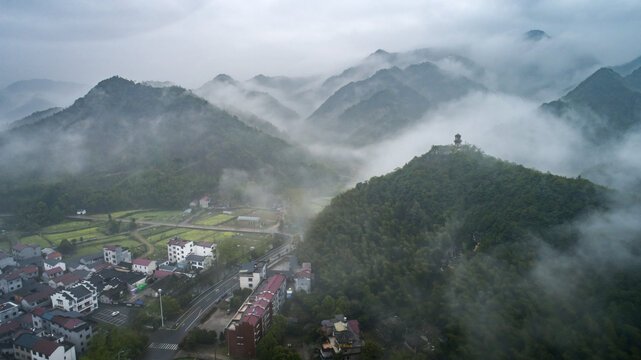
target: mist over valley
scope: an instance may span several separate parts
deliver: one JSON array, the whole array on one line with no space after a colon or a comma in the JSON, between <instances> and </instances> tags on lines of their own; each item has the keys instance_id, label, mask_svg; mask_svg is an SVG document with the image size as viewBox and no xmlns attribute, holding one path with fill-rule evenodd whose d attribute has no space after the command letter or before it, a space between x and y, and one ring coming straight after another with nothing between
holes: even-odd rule
<instances>
[{"instance_id":1,"label":"mist over valley","mask_svg":"<svg viewBox=\"0 0 641 360\"><path fill-rule=\"evenodd\" d=\"M75 2L67 6L0 5L7 15L0 20L7 46L0 53L0 155L0 294L3 304L14 303L20 314L0 322L0 342L13 356L47 346L79 359L167 359L183 356L206 358L222 353L239 358L278 359L631 359L641 357L641 106L641 49L635 41L640 20L629 15L641 9L631 2L595 3L580 11L577 4L495 2L462 6L436 1L425 4L285 4L226 5L195 1L132 5L122 2L101 8ZM55 299L74 296L95 291L95 307L70 309ZM74 343L79 328L91 330L93 340ZM42 61L33 54L46 50L51 61ZM86 15L78 25L72 15Z\"/></svg>"}]
</instances>

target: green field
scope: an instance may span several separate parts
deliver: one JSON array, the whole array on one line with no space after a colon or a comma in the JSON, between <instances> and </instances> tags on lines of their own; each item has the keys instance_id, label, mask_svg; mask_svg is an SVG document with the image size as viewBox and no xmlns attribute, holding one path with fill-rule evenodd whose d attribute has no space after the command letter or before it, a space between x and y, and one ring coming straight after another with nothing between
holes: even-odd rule
<instances>
[{"instance_id":1,"label":"green field","mask_svg":"<svg viewBox=\"0 0 641 360\"><path fill-rule=\"evenodd\" d=\"M170 211L145 211L133 213L122 217L128 219L135 218L136 220L147 221L167 222L172 223L178 223L183 220L182 211L178 210L174 210Z\"/></svg>"},{"instance_id":2,"label":"green field","mask_svg":"<svg viewBox=\"0 0 641 360\"><path fill-rule=\"evenodd\" d=\"M38 245L42 248L47 248L56 247L51 244L44 238L38 235L31 235L33 236L29 236L21 238L20 238L19 242L23 244L31 244Z\"/></svg>"},{"instance_id":3,"label":"green field","mask_svg":"<svg viewBox=\"0 0 641 360\"><path fill-rule=\"evenodd\" d=\"M196 221L191 221L191 223L199 225L205 225L209 226L218 225L230 220L236 217L238 215L217 214L213 214L209 213L199 217Z\"/></svg>"},{"instance_id":4,"label":"green field","mask_svg":"<svg viewBox=\"0 0 641 360\"><path fill-rule=\"evenodd\" d=\"M96 222L88 221L70 221L68 222L62 222L64 223L48 226L43 228L41 232L47 234L65 232L83 229L93 227L100 225Z\"/></svg>"},{"instance_id":5,"label":"green field","mask_svg":"<svg viewBox=\"0 0 641 360\"><path fill-rule=\"evenodd\" d=\"M85 243L78 244L76 251L71 258L78 258L90 254L100 252L102 251L104 245L120 245L124 247L129 247L132 251L132 257L145 251L144 245L139 242L124 235L119 236L115 236L98 241L93 241ZM139 246L142 249L138 249Z\"/></svg>"},{"instance_id":6,"label":"green field","mask_svg":"<svg viewBox=\"0 0 641 360\"><path fill-rule=\"evenodd\" d=\"M104 228L95 226L97 227L93 227L66 232L62 232L53 234L43 234L43 237L49 241L56 246L64 239L70 240L75 239L80 240L81 237L86 240L105 236Z\"/></svg>"},{"instance_id":7,"label":"green field","mask_svg":"<svg viewBox=\"0 0 641 360\"><path fill-rule=\"evenodd\" d=\"M151 211L149 210L139 209L137 210L128 210L110 213L112 217L112 219L123 218L124 218L131 215L142 212ZM97 214L91 216L107 219L109 215L109 214L104 213L106 214Z\"/></svg>"}]
</instances>

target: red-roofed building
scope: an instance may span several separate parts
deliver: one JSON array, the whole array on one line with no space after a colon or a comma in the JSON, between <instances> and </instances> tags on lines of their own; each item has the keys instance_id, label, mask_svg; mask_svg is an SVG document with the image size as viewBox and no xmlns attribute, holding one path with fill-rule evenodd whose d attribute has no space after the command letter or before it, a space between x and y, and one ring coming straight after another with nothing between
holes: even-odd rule
<instances>
[{"instance_id":1,"label":"red-roofed building","mask_svg":"<svg viewBox=\"0 0 641 360\"><path fill-rule=\"evenodd\" d=\"M55 278L49 280L49 286L53 288L66 288L70 287L79 282L85 277L77 272L73 272L71 273L67 273Z\"/></svg>"},{"instance_id":2,"label":"red-roofed building","mask_svg":"<svg viewBox=\"0 0 641 360\"><path fill-rule=\"evenodd\" d=\"M23 244L17 244L12 247L13 258L18 259L25 259L33 257L40 256L41 254L41 250L39 245Z\"/></svg>"},{"instance_id":3,"label":"red-roofed building","mask_svg":"<svg viewBox=\"0 0 641 360\"><path fill-rule=\"evenodd\" d=\"M26 296L21 300L21 307L27 311L29 311L39 307L47 306L51 304L50 296L56 291L50 287L46 287L46 288L36 293L31 294Z\"/></svg>"},{"instance_id":4,"label":"red-roofed building","mask_svg":"<svg viewBox=\"0 0 641 360\"><path fill-rule=\"evenodd\" d=\"M68 317L56 315L51 318L50 327L53 334L64 337L64 339L74 345L79 354L83 353L87 350L89 341L93 335L93 328L90 324L78 318Z\"/></svg>"},{"instance_id":5,"label":"red-roofed building","mask_svg":"<svg viewBox=\"0 0 641 360\"><path fill-rule=\"evenodd\" d=\"M186 241L177 237L168 241L168 258L170 263L176 263L183 262L189 254L190 255L193 251L194 243L191 241Z\"/></svg>"},{"instance_id":6,"label":"red-roofed building","mask_svg":"<svg viewBox=\"0 0 641 360\"><path fill-rule=\"evenodd\" d=\"M210 197L208 196L204 196L199 200L199 204L201 208L208 208L210 205Z\"/></svg>"},{"instance_id":7,"label":"red-roofed building","mask_svg":"<svg viewBox=\"0 0 641 360\"><path fill-rule=\"evenodd\" d=\"M46 259L61 260L62 260L62 254L58 252L54 252L49 254L46 256Z\"/></svg>"},{"instance_id":8,"label":"red-roofed building","mask_svg":"<svg viewBox=\"0 0 641 360\"><path fill-rule=\"evenodd\" d=\"M156 268L156 261L140 258L138 258L133 260L132 265L132 271L143 273L148 275L153 273Z\"/></svg>"},{"instance_id":9,"label":"red-roofed building","mask_svg":"<svg viewBox=\"0 0 641 360\"><path fill-rule=\"evenodd\" d=\"M2 274L0 276L0 290L5 294L11 293L21 288L22 288L22 278L20 275L20 271L15 270L10 273Z\"/></svg>"},{"instance_id":10,"label":"red-roofed building","mask_svg":"<svg viewBox=\"0 0 641 360\"><path fill-rule=\"evenodd\" d=\"M34 279L38 278L39 274L38 269L35 265L30 267L26 267L18 269L20 276L23 280Z\"/></svg>"},{"instance_id":11,"label":"red-roofed building","mask_svg":"<svg viewBox=\"0 0 641 360\"><path fill-rule=\"evenodd\" d=\"M164 278L173 274L173 272L164 270L155 270L152 277L155 279L160 279Z\"/></svg>"},{"instance_id":12,"label":"red-roofed building","mask_svg":"<svg viewBox=\"0 0 641 360\"><path fill-rule=\"evenodd\" d=\"M131 263L132 261L131 252L128 248L124 247L124 248L119 245L103 245L103 255L104 261L113 265L117 265L122 262L127 263Z\"/></svg>"},{"instance_id":13,"label":"red-roofed building","mask_svg":"<svg viewBox=\"0 0 641 360\"><path fill-rule=\"evenodd\" d=\"M273 314L277 313L285 299L286 277L281 274L276 274L260 284L256 290L245 302L227 326L226 331L228 349L230 356L251 357L255 356L256 345L265 334L270 327Z\"/></svg>"}]
</instances>

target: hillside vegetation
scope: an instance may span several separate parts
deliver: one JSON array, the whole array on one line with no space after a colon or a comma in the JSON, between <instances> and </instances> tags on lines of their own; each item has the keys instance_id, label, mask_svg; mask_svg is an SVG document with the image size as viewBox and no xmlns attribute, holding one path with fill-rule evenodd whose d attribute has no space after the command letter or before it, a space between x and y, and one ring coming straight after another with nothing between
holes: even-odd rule
<instances>
[{"instance_id":1,"label":"hillside vegetation","mask_svg":"<svg viewBox=\"0 0 641 360\"><path fill-rule=\"evenodd\" d=\"M586 180L565 178L532 170L487 156L472 147L440 146L411 161L401 169L387 175L373 178L334 198L313 223L297 252L302 259L314 262L318 293L350 298L349 315L358 318L368 327L389 335L385 338L392 346L402 344L407 334L426 334L435 350L426 345L419 352L420 357L530 359L559 358L631 358L640 354L641 278L638 271L620 267L607 271L586 264L572 265L574 250L580 242L579 231L566 224L591 212L605 209L607 192ZM544 266L545 254L567 259L556 274ZM569 280L555 288L538 274L549 270L556 282ZM401 322L388 321L398 316Z\"/></svg>"}]
</instances>

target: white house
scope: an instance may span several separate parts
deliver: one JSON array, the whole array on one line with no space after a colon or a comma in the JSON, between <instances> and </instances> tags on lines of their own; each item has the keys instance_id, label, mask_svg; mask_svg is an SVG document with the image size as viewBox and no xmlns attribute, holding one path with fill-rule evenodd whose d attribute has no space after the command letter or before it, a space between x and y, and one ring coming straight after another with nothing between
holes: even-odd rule
<instances>
[{"instance_id":1,"label":"white house","mask_svg":"<svg viewBox=\"0 0 641 360\"><path fill-rule=\"evenodd\" d=\"M39 245L21 244L17 244L12 247L13 257L16 259L25 259L38 256L41 256L41 250Z\"/></svg>"},{"instance_id":2,"label":"white house","mask_svg":"<svg viewBox=\"0 0 641 360\"><path fill-rule=\"evenodd\" d=\"M10 301L0 304L0 323L4 323L10 321L10 320L15 318L22 314L22 313L19 308L18 305Z\"/></svg>"},{"instance_id":3,"label":"white house","mask_svg":"<svg viewBox=\"0 0 641 360\"><path fill-rule=\"evenodd\" d=\"M46 259L43 264L44 268L45 271L58 267L65 271L67 270L66 263L57 259Z\"/></svg>"},{"instance_id":4,"label":"white house","mask_svg":"<svg viewBox=\"0 0 641 360\"><path fill-rule=\"evenodd\" d=\"M137 272L143 273L148 275L152 274L155 269L157 268L156 263L156 262L157 261L140 258L138 258L133 260L132 265L132 271Z\"/></svg>"},{"instance_id":5,"label":"white house","mask_svg":"<svg viewBox=\"0 0 641 360\"><path fill-rule=\"evenodd\" d=\"M2 274L0 276L0 290L5 294L10 293L22 288L22 278L19 270L15 270L10 273Z\"/></svg>"},{"instance_id":6,"label":"white house","mask_svg":"<svg viewBox=\"0 0 641 360\"><path fill-rule=\"evenodd\" d=\"M66 289L63 289L51 295L52 306L55 308L59 308L68 311L75 311L79 312L90 313L98 308L98 296L96 287L88 281L83 281Z\"/></svg>"},{"instance_id":7,"label":"white house","mask_svg":"<svg viewBox=\"0 0 641 360\"><path fill-rule=\"evenodd\" d=\"M168 258L170 262L175 263L183 262L189 254L193 252L194 243L191 241L186 241L177 237L173 239L168 241Z\"/></svg>"},{"instance_id":8,"label":"white house","mask_svg":"<svg viewBox=\"0 0 641 360\"><path fill-rule=\"evenodd\" d=\"M204 197L200 199L199 204L201 208L208 208L210 204L210 200L209 196L204 196Z\"/></svg>"},{"instance_id":9,"label":"white house","mask_svg":"<svg viewBox=\"0 0 641 360\"><path fill-rule=\"evenodd\" d=\"M244 264L239 272L239 280L241 289L245 288L254 289L257 287L261 280L265 278L266 274L266 263L262 262L257 262L253 261Z\"/></svg>"},{"instance_id":10,"label":"white house","mask_svg":"<svg viewBox=\"0 0 641 360\"><path fill-rule=\"evenodd\" d=\"M213 260L216 260L216 245L215 243L205 242L196 242L193 249L193 252L195 255L209 257L213 258Z\"/></svg>"},{"instance_id":11,"label":"white house","mask_svg":"<svg viewBox=\"0 0 641 360\"><path fill-rule=\"evenodd\" d=\"M66 342L58 342L40 337L30 333L23 333L16 338L13 344L14 356L16 359L45 360L76 360L76 352L73 344Z\"/></svg>"},{"instance_id":12,"label":"white house","mask_svg":"<svg viewBox=\"0 0 641 360\"><path fill-rule=\"evenodd\" d=\"M104 261L112 264L117 265L122 262L128 263L132 262L131 252L128 248L124 248L119 245L104 245L103 248L103 253Z\"/></svg>"},{"instance_id":13,"label":"white house","mask_svg":"<svg viewBox=\"0 0 641 360\"><path fill-rule=\"evenodd\" d=\"M16 263L13 257L6 253L2 251L0 251L0 269L2 269L8 266L16 266Z\"/></svg>"}]
</instances>

